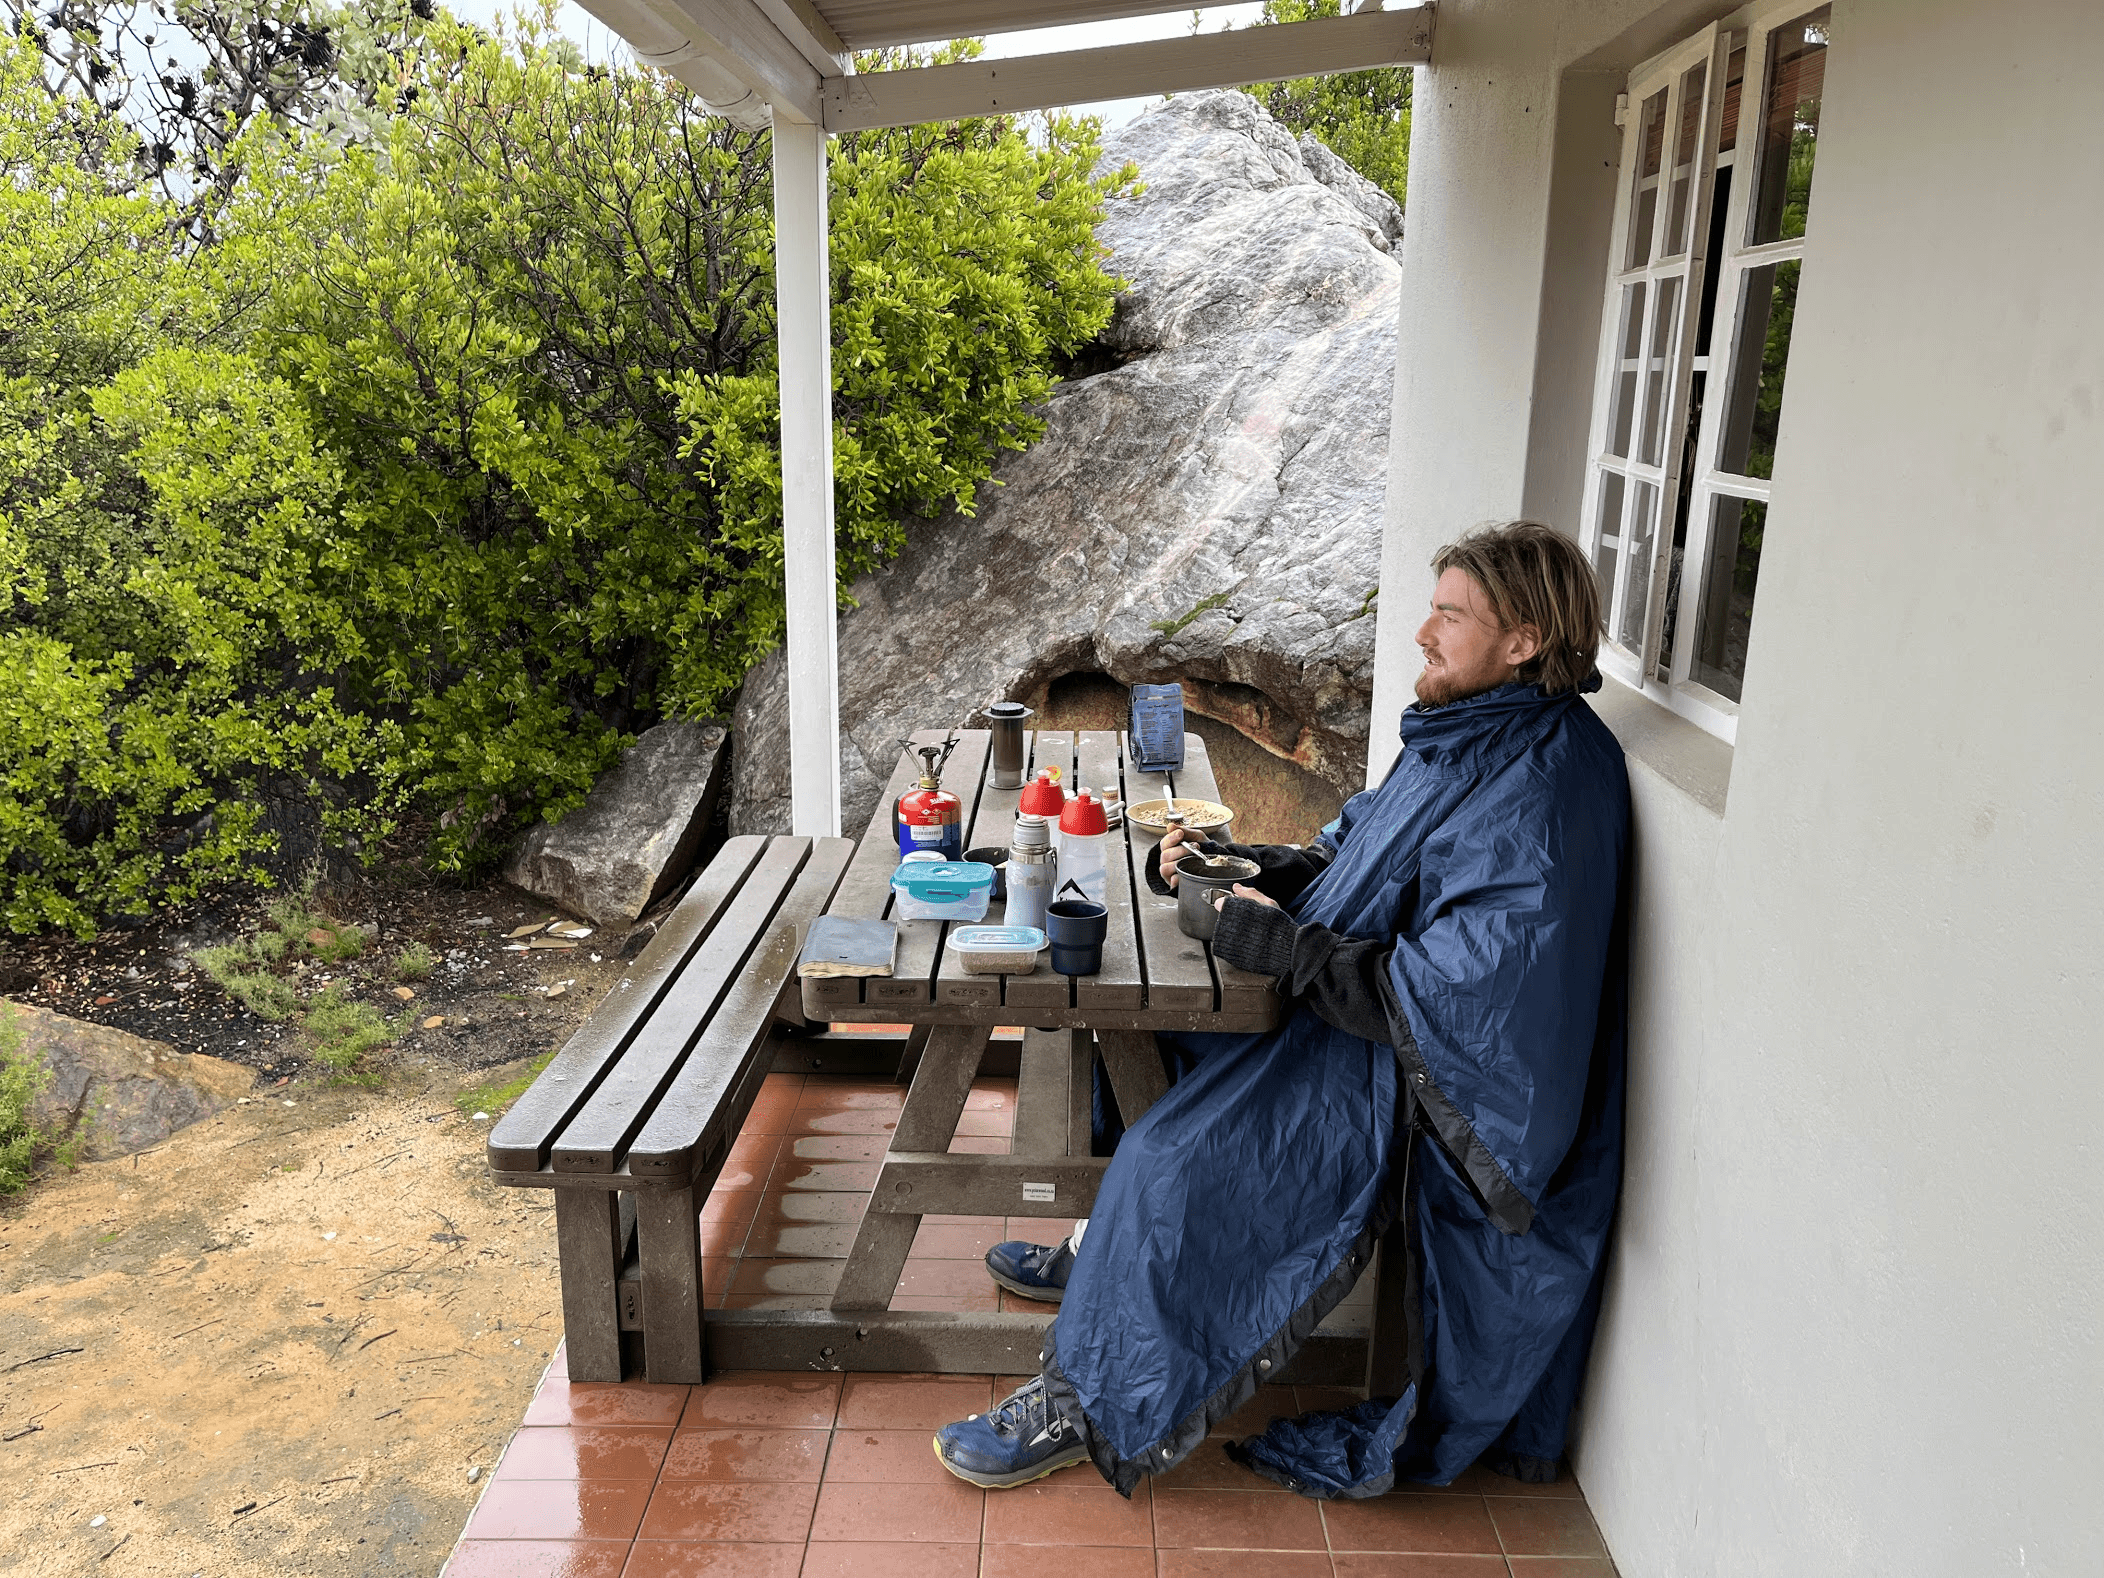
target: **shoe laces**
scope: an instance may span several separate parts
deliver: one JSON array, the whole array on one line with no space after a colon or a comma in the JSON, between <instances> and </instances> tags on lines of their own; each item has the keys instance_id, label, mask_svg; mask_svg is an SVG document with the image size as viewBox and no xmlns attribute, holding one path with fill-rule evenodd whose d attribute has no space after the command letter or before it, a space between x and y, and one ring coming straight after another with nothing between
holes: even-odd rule
<instances>
[{"instance_id":1,"label":"shoe laces","mask_svg":"<svg viewBox=\"0 0 2104 1578\"><path fill-rule=\"evenodd\" d=\"M1052 1246L1036 1246L1023 1257L1022 1267L1042 1275L1047 1274L1058 1265L1063 1256L1070 1256L1070 1239L1064 1239Z\"/></svg>"},{"instance_id":2,"label":"shoe laces","mask_svg":"<svg viewBox=\"0 0 2104 1578\"><path fill-rule=\"evenodd\" d=\"M1053 1423L1046 1388L1041 1377L1025 1384L993 1408L987 1416L990 1426L999 1434L1023 1437L1033 1437Z\"/></svg>"}]
</instances>

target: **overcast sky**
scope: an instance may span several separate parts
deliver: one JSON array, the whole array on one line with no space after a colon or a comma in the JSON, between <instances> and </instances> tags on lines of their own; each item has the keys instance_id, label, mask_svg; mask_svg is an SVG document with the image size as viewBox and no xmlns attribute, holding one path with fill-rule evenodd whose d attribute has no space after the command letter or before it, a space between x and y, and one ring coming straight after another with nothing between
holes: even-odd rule
<instances>
[{"instance_id":1,"label":"overcast sky","mask_svg":"<svg viewBox=\"0 0 2104 1578\"><path fill-rule=\"evenodd\" d=\"M1152 16L988 36L986 58L999 58L1179 36L1189 33L1192 21L1189 9ZM607 28L575 4L565 0L557 20L563 31L578 41L590 59L605 61L620 50L618 42ZM1261 15L1261 3L1208 6L1201 11L1200 27L1207 32L1252 23ZM447 7L463 18L489 26L501 11L509 8L510 0L446 0ZM1112 126L1130 119L1154 99L1144 97L1074 107L1100 113Z\"/></svg>"}]
</instances>

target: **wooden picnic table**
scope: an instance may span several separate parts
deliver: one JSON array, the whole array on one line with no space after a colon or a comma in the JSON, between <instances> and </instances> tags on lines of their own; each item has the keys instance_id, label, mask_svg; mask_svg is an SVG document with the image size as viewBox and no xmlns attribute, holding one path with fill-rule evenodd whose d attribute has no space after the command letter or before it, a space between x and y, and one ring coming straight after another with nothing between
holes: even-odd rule
<instances>
[{"instance_id":1,"label":"wooden picnic table","mask_svg":"<svg viewBox=\"0 0 2104 1578\"><path fill-rule=\"evenodd\" d=\"M1109 840L1108 926L1100 972L1075 978L1053 972L1046 952L1028 975L969 975L945 944L952 922L901 920L891 976L803 981L803 1011L813 1020L923 1026L927 1036L867 1209L831 1302L832 1315L865 1322L889 1306L924 1215L1070 1219L1088 1215L1108 1159L1091 1156L1092 1075L1099 1057L1128 1127L1167 1089L1154 1032L1255 1032L1276 1026L1283 1006L1270 981L1215 960L1208 946L1180 932L1175 900L1153 893L1144 874L1160 840L1126 818ZM1029 734L1025 781L1052 766L1066 790L1116 788L1125 806L1170 796L1218 800L1204 741L1187 734L1184 767L1176 773L1141 773L1131 765L1125 737L1115 731L1043 731ZM948 738L942 730L914 734L827 911L857 918L889 916L897 849L892 823L894 800L918 780L914 747ZM950 1154L970 1089L994 1031L1001 1026L1024 1027L1011 1154ZM966 849L1009 845L1021 790L993 786L986 730L961 732L943 780L963 804ZM1004 1314L951 1316L949 1333L924 1333L926 1368L969 1372L987 1369L989 1338L1005 1334L1020 1369L1032 1369L1048 1316ZM996 900L984 923L999 924L1003 905Z\"/></svg>"}]
</instances>

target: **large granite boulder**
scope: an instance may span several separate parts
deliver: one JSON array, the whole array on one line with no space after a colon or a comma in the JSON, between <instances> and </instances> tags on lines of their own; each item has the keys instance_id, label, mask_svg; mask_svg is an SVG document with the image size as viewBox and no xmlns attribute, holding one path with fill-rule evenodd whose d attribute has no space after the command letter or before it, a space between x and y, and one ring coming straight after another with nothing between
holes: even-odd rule
<instances>
[{"instance_id":1,"label":"large granite boulder","mask_svg":"<svg viewBox=\"0 0 2104 1578\"><path fill-rule=\"evenodd\" d=\"M629 924L691 868L714 813L723 778L725 731L720 724L674 721L649 728L594 785L584 803L555 823L537 823L515 846L502 872L506 881L601 925Z\"/></svg>"},{"instance_id":2,"label":"large granite boulder","mask_svg":"<svg viewBox=\"0 0 2104 1578\"><path fill-rule=\"evenodd\" d=\"M1311 139L1304 147L1246 94L1216 91L1181 96L1139 117L1106 140L1105 161L1137 163L1145 193L1113 203L1098 233L1129 286L1107 331L1047 403L1045 438L1003 461L974 518L952 515L915 527L899 559L857 582L839 630L845 826L860 830L911 729L955 723L1002 696L1030 700L1065 673L1102 672L1123 683L1181 681L1188 702L1348 792L1363 784L1398 305L1401 216L1392 201ZM784 666L779 652L748 675L735 716L734 832L787 828L788 756Z\"/></svg>"},{"instance_id":3,"label":"large granite boulder","mask_svg":"<svg viewBox=\"0 0 2104 1578\"><path fill-rule=\"evenodd\" d=\"M50 1077L29 1110L35 1126L56 1138L77 1134L85 1157L99 1161L149 1149L179 1129L224 1109L250 1090L256 1076L250 1068L208 1055L179 1053L165 1044L28 1005L0 1000L0 1012L22 1036L21 1050L46 1068Z\"/></svg>"}]
</instances>

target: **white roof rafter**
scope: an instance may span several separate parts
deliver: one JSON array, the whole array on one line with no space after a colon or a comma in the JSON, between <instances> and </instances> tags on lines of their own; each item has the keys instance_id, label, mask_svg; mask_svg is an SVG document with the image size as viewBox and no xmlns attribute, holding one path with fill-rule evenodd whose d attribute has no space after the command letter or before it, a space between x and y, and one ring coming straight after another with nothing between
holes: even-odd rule
<instances>
[{"instance_id":1,"label":"white roof rafter","mask_svg":"<svg viewBox=\"0 0 2104 1578\"><path fill-rule=\"evenodd\" d=\"M852 49L1161 12L1159 0L683 0L580 0L585 7L630 43L640 59L669 71L742 125L764 124L768 117L838 131L919 123L1425 62L1433 47L1434 5L1387 13L1368 3L1351 15L1099 48L854 75Z\"/></svg>"},{"instance_id":2,"label":"white roof rafter","mask_svg":"<svg viewBox=\"0 0 2104 1578\"><path fill-rule=\"evenodd\" d=\"M1365 11L1348 16L1073 51L827 78L822 86L823 122L829 132L914 124L1057 107L1072 104L1426 62L1431 56L1434 8L1426 5L1402 12Z\"/></svg>"}]
</instances>

